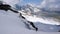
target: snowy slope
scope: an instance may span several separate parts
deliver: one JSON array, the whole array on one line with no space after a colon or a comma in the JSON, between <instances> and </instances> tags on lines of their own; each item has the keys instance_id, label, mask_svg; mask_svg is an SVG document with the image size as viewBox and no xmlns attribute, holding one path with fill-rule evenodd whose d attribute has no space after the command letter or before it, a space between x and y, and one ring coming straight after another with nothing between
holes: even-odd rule
<instances>
[{"instance_id":1,"label":"snowy slope","mask_svg":"<svg viewBox=\"0 0 60 34\"><path fill-rule=\"evenodd\" d=\"M30 32L32 31L27 30L29 29L26 29L24 24L19 17L15 14L11 12L7 12L3 11L0 10L0 34L21 34L19 33L23 34L26 33L27 34L29 34L26 32L30 31L28 32L30 33L33 34L34 32L33 30L32 33ZM23 33L23 32L24 32L24 33Z\"/></svg>"},{"instance_id":2,"label":"snowy slope","mask_svg":"<svg viewBox=\"0 0 60 34\"><path fill-rule=\"evenodd\" d=\"M32 30L30 30L26 28L24 23L23 23L22 19L18 17L18 14L16 14L10 11L6 12L2 10L0 10L0 34L41 34L39 33L44 34L50 34L46 32L45 33L38 31L37 32ZM50 33L53 34L60 34L58 33Z\"/></svg>"}]
</instances>

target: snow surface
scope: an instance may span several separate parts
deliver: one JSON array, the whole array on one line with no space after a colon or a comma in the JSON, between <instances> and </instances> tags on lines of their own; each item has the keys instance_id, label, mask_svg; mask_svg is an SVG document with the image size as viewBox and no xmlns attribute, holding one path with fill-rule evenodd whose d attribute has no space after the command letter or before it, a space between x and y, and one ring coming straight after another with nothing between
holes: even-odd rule
<instances>
[{"instance_id":1,"label":"snow surface","mask_svg":"<svg viewBox=\"0 0 60 34\"><path fill-rule=\"evenodd\" d=\"M57 32L53 32L51 33L38 31L36 32L37 31L30 30L26 28L24 23L23 23L22 19L17 16L20 14L16 14L10 11L6 12L2 10L0 10L0 34L60 34Z\"/></svg>"}]
</instances>

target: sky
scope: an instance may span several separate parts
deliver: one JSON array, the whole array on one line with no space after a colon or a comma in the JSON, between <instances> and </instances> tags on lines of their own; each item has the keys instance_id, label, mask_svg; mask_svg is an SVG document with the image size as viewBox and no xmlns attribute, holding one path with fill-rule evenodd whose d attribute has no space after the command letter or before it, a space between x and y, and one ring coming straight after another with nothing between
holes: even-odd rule
<instances>
[{"instance_id":1,"label":"sky","mask_svg":"<svg viewBox=\"0 0 60 34\"><path fill-rule=\"evenodd\" d=\"M57 10L60 11L60 0L2 0L5 2L11 5L16 5L14 4L22 5L29 4L29 3L33 5L36 4L34 5L39 5L41 9L42 8L45 8L53 10Z\"/></svg>"},{"instance_id":2,"label":"sky","mask_svg":"<svg viewBox=\"0 0 60 34\"><path fill-rule=\"evenodd\" d=\"M41 0L23 0L19 3L22 4L28 4L29 3L38 5L43 1Z\"/></svg>"},{"instance_id":3,"label":"sky","mask_svg":"<svg viewBox=\"0 0 60 34\"><path fill-rule=\"evenodd\" d=\"M20 3L19 1L20 5L28 4L29 3L33 5L36 4L34 5L41 7L39 8L44 8L48 10L49 8L49 10L60 11L60 0L22 0Z\"/></svg>"},{"instance_id":4,"label":"sky","mask_svg":"<svg viewBox=\"0 0 60 34\"><path fill-rule=\"evenodd\" d=\"M60 11L60 0L45 0L41 3L40 7L43 8L45 8L56 11Z\"/></svg>"},{"instance_id":5,"label":"sky","mask_svg":"<svg viewBox=\"0 0 60 34\"><path fill-rule=\"evenodd\" d=\"M39 6L40 8L44 8L48 10L49 8L49 10L60 11L60 0L20 0L18 4L21 5L29 4L29 3L33 5Z\"/></svg>"}]
</instances>

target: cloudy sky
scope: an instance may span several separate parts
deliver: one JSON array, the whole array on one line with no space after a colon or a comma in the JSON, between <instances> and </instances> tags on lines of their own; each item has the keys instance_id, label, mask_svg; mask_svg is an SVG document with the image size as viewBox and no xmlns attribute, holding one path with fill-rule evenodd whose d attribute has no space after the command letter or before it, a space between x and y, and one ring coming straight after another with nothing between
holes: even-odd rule
<instances>
[{"instance_id":1,"label":"cloudy sky","mask_svg":"<svg viewBox=\"0 0 60 34\"><path fill-rule=\"evenodd\" d=\"M27 3L35 4L39 5L42 1L43 0L23 0L19 3L24 4L29 4Z\"/></svg>"},{"instance_id":2,"label":"cloudy sky","mask_svg":"<svg viewBox=\"0 0 60 34\"><path fill-rule=\"evenodd\" d=\"M52 10L53 10L57 11L55 10L60 11L60 0L22 0L20 4L24 4L22 5L30 3L33 4L38 5L42 8L44 8L47 9L45 8Z\"/></svg>"},{"instance_id":3,"label":"cloudy sky","mask_svg":"<svg viewBox=\"0 0 60 34\"><path fill-rule=\"evenodd\" d=\"M43 1L40 6L43 8L43 7L48 9L48 8L52 10L60 10L60 0L43 0Z\"/></svg>"},{"instance_id":4,"label":"cloudy sky","mask_svg":"<svg viewBox=\"0 0 60 34\"><path fill-rule=\"evenodd\" d=\"M11 5L17 4L22 5L30 3L33 4L38 5L42 8L47 8L48 10L48 8L52 10L52 9L55 10L60 10L60 0L3 0L3 1L8 3L9 4L13 4Z\"/></svg>"}]
</instances>

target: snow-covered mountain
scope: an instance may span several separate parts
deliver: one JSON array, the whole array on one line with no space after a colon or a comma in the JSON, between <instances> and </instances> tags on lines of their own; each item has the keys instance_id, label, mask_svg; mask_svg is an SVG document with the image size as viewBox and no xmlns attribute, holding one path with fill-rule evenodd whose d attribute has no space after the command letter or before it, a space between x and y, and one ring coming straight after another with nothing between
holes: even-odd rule
<instances>
[{"instance_id":1,"label":"snow-covered mountain","mask_svg":"<svg viewBox=\"0 0 60 34\"><path fill-rule=\"evenodd\" d=\"M51 12L49 10L44 10L45 9L40 8L30 4L24 5L23 6L18 6L17 4L16 7L17 9L16 10L18 10L18 12L22 13L22 16L24 16L26 18L26 20L24 19L19 15L19 13L14 13L11 11L9 10L7 12L3 10L0 10L0 34L40 34L41 33L41 34L60 34L60 33L54 33L60 31L60 15L58 14L59 12L57 13L56 12L53 12L52 11ZM27 22L27 20L33 22L34 25L38 28L38 31L37 31ZM10 5L12 4L13 7L13 4L12 3L14 3L14 5L16 4L13 2L10 4L11 1L10 2L6 1L7 3L9 3ZM47 33L47 32L53 32L53 33ZM25 22L27 22L26 24ZM11 8L14 9L14 8ZM12 0L13 1L13 0ZM15 7L15 6L14 6ZM20 16L20 17L19 16ZM27 25L28 24L28 25Z\"/></svg>"},{"instance_id":2,"label":"snow-covered mountain","mask_svg":"<svg viewBox=\"0 0 60 34\"><path fill-rule=\"evenodd\" d=\"M16 5L17 8L19 9L19 12L21 12L23 14L23 16L25 16L27 18L27 20L32 21L32 22L41 22L46 24L52 24L52 25L60 25L60 15L59 15L59 11L58 12L56 11L45 10L44 8L35 7L34 5L28 4L27 5L19 6L19 5ZM18 7L19 7L19 8ZM30 17L29 16L30 16ZM32 18L33 18L33 19ZM32 20L31 20L32 19Z\"/></svg>"}]
</instances>

